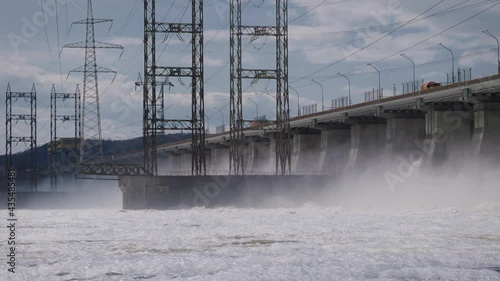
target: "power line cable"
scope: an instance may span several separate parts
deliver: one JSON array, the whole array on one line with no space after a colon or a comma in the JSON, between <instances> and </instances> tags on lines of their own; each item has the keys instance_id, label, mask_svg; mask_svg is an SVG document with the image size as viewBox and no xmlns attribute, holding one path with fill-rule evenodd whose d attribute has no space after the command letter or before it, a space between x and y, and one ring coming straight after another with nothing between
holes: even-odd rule
<instances>
[{"instance_id":1,"label":"power line cable","mask_svg":"<svg viewBox=\"0 0 500 281\"><path fill-rule=\"evenodd\" d=\"M411 20L406 22L390 32L381 37L373 42L354 52L322 68L292 82L289 84L292 84L298 81L306 79L335 65L367 49L372 46L381 41L390 35L396 32L411 23L416 19L420 17L440 4L446 0L440 0L438 3L433 5L429 8L415 17Z\"/></svg>"},{"instance_id":2,"label":"power line cable","mask_svg":"<svg viewBox=\"0 0 500 281\"><path fill-rule=\"evenodd\" d=\"M53 57L52 52L48 35L47 24L44 24L45 35L46 41L48 48L49 53L52 63L55 64L54 58ZM40 0L40 4L43 17L44 23L46 23L48 22L45 16L46 15L44 9L44 5L42 0Z\"/></svg>"},{"instance_id":3,"label":"power line cable","mask_svg":"<svg viewBox=\"0 0 500 281\"><path fill-rule=\"evenodd\" d=\"M62 67L61 56L59 51L61 47L60 40L59 20L59 18L58 5L57 0L54 0L56 16L56 26L57 34L58 52L59 52L58 59L60 76L61 90L64 91L63 77L62 72Z\"/></svg>"},{"instance_id":4,"label":"power line cable","mask_svg":"<svg viewBox=\"0 0 500 281\"><path fill-rule=\"evenodd\" d=\"M312 8L308 10L300 15L289 21L289 23L291 23L303 17L316 9L326 2L328 0L325 0L323 1ZM341 2L345 2L350 0L343 0L345 1L341 1Z\"/></svg>"},{"instance_id":5,"label":"power line cable","mask_svg":"<svg viewBox=\"0 0 500 281\"><path fill-rule=\"evenodd\" d=\"M494 4L487 8L467 18L452 26L421 41L408 47L393 54L383 58L373 63L378 63L386 60L399 54L411 49L424 43L443 34L452 29L478 16L491 9L500 4L500 2ZM349 72L347 73L351 73L362 69L366 67L365 66Z\"/></svg>"},{"instance_id":6,"label":"power line cable","mask_svg":"<svg viewBox=\"0 0 500 281\"><path fill-rule=\"evenodd\" d=\"M362 28L356 29L339 31L323 32L313 33L315 32L299 33L290 33L290 35L297 36L326 36L355 33L372 31L373 30L389 28L403 23L407 21L401 21L385 25L371 26L366 28ZM497 2L499 0L487 0L480 2L471 4L463 7L455 8L462 5L471 0L466 0L443 10L422 18L414 21L414 23L429 19L431 18L438 17L460 12L478 7L487 5L493 2Z\"/></svg>"}]
</instances>

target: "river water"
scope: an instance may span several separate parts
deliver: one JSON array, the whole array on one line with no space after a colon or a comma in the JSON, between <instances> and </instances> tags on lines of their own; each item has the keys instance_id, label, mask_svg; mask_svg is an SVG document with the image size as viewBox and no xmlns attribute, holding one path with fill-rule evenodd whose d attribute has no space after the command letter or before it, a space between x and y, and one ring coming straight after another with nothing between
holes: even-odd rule
<instances>
[{"instance_id":1,"label":"river water","mask_svg":"<svg viewBox=\"0 0 500 281\"><path fill-rule=\"evenodd\" d=\"M197 208L186 210L158 211L127 211L118 209L60 210L18 210L17 249L16 274L8 273L4 262L0 280L226 280L489 280L500 280L500 205L488 203L467 208L439 207L414 208L410 209L348 208L310 204L295 208L257 209L217 208L213 209ZM7 251L5 240L1 242L3 251ZM6 237L6 231L2 230L2 237Z\"/></svg>"}]
</instances>

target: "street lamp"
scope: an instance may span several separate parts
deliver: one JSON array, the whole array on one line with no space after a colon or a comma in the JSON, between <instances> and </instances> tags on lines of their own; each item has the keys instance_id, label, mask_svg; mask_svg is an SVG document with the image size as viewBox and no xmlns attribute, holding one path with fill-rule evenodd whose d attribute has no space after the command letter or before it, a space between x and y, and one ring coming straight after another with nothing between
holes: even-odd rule
<instances>
[{"instance_id":1,"label":"street lamp","mask_svg":"<svg viewBox=\"0 0 500 281\"><path fill-rule=\"evenodd\" d=\"M348 95L349 101L349 105L352 105L351 94L351 83L349 78L345 75L339 72L337 74L342 77L346 78L348 82L349 86L349 97Z\"/></svg>"},{"instance_id":2,"label":"street lamp","mask_svg":"<svg viewBox=\"0 0 500 281\"><path fill-rule=\"evenodd\" d=\"M216 108L213 108L221 114L222 124L222 126L225 126L224 117L224 115L222 111Z\"/></svg>"},{"instance_id":3,"label":"street lamp","mask_svg":"<svg viewBox=\"0 0 500 281\"><path fill-rule=\"evenodd\" d=\"M253 99L249 97L248 99L254 103L256 107L256 116L255 120L258 121L259 117L258 103L253 100Z\"/></svg>"},{"instance_id":4,"label":"street lamp","mask_svg":"<svg viewBox=\"0 0 500 281\"><path fill-rule=\"evenodd\" d=\"M210 119L205 113L204 117L205 115L205 119L207 123L207 128L206 130L208 134L210 131L210 122L209 124Z\"/></svg>"},{"instance_id":5,"label":"street lamp","mask_svg":"<svg viewBox=\"0 0 500 281\"><path fill-rule=\"evenodd\" d=\"M324 89L322 85L318 82L316 80L312 79L311 81L317 84L321 87L322 93L322 111L324 111Z\"/></svg>"},{"instance_id":6,"label":"street lamp","mask_svg":"<svg viewBox=\"0 0 500 281\"><path fill-rule=\"evenodd\" d=\"M416 74L415 65L414 61L404 54L400 54L402 57L407 59L412 63L413 67L413 92L416 92L417 91L416 86Z\"/></svg>"},{"instance_id":7,"label":"street lamp","mask_svg":"<svg viewBox=\"0 0 500 281\"><path fill-rule=\"evenodd\" d=\"M482 32L488 35L496 40L498 45L498 74L500 74L500 43L497 37L492 34L489 30L485 30Z\"/></svg>"},{"instance_id":8,"label":"street lamp","mask_svg":"<svg viewBox=\"0 0 500 281\"><path fill-rule=\"evenodd\" d=\"M370 63L366 64L371 67L377 71L378 72L379 80L378 95L379 98L381 94L381 74L379 70L372 64Z\"/></svg>"},{"instance_id":9,"label":"street lamp","mask_svg":"<svg viewBox=\"0 0 500 281\"><path fill-rule=\"evenodd\" d=\"M297 95L298 99L297 108L298 116L300 116L300 97L298 91L297 91L292 87L289 88L292 89Z\"/></svg>"},{"instance_id":10,"label":"street lamp","mask_svg":"<svg viewBox=\"0 0 500 281\"><path fill-rule=\"evenodd\" d=\"M454 55L451 49L447 47L441 43L439 43L439 45L446 49L451 53L452 57L452 74L451 72L452 78L452 83L455 83L455 75L454 70L455 72L454 59Z\"/></svg>"}]
</instances>

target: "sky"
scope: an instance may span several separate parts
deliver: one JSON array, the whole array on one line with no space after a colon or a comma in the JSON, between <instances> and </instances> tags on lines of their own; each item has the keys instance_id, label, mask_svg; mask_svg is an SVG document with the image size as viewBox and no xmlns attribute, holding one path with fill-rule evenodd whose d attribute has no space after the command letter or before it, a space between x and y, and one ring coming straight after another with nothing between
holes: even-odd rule
<instances>
[{"instance_id":1,"label":"sky","mask_svg":"<svg viewBox=\"0 0 500 281\"><path fill-rule=\"evenodd\" d=\"M411 62L399 54L404 54L415 62L417 80L446 82L446 74L452 71L451 52L438 45L441 43L451 49L455 58L455 68L472 69L472 78L492 75L497 72L497 42L481 31L488 30L500 38L500 0L474 0L289 0L289 72L291 117L296 116L300 107L316 104L321 108L322 92L325 109L332 107L331 100L347 96L349 92L348 81L336 73L344 73L350 80L353 103L364 102L365 92L378 88L379 75L368 63L372 64L379 70L384 96L392 96L395 85L397 94L402 92L402 83L413 81L413 70ZM69 71L83 65L85 56L83 49L62 49L64 44L85 41L85 26L70 23L86 18L87 0L34 0L30 1L2 1L0 23L0 86L6 89L9 82L13 92L30 91L34 82L37 90L38 146L50 140L50 93L53 83L58 92L74 92L78 83L82 89L83 75L77 73L68 76ZM113 24L100 24L95 27L96 40L123 45L123 54L118 50L98 50L97 64L115 70L118 75L103 74L99 75L99 87L103 134L104 139L126 139L140 136L142 129L142 92L133 85L143 68L143 0L94 0L94 18L113 19ZM211 132L215 132L215 126L229 123L229 0L204 0L205 110ZM244 81L244 119L251 120L258 114L273 120L275 115L274 82L261 80L253 84L249 81ZM190 37L171 35L158 38L159 66L188 66L190 62ZM275 38L258 38L252 42L249 37L243 37L243 68L274 68ZM175 86L166 89L165 107L167 119L188 119L191 111L190 87L187 79L174 79L170 80ZM268 0L243 0L243 25L273 25L275 21L275 2ZM190 22L190 0L157 0L157 17L165 22ZM59 124L59 137L71 137L71 123ZM29 132L27 124L19 123L14 128L14 135L23 136ZM27 113L29 109L23 100L17 100L14 113ZM5 130L0 130L0 146L5 147ZM63 107L72 105L67 101L60 106L60 114L70 114ZM5 106L0 108L0 119L5 125ZM13 151L25 150L20 144Z\"/></svg>"}]
</instances>

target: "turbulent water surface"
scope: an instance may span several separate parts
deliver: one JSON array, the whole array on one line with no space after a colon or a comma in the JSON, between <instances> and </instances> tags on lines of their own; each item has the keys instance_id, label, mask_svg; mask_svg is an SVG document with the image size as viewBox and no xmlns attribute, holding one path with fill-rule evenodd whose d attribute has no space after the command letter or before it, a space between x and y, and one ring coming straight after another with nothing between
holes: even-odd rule
<instances>
[{"instance_id":1,"label":"turbulent water surface","mask_svg":"<svg viewBox=\"0 0 500 281\"><path fill-rule=\"evenodd\" d=\"M225 208L164 211L82 210L32 211L18 211L18 264L16 274L7 274L4 269L0 280L500 280L500 209L498 205L479 206L466 210L451 208L397 211L368 209L355 210L307 205L300 208L288 209L241 209ZM2 240L2 248L6 250L6 244Z\"/></svg>"}]
</instances>

